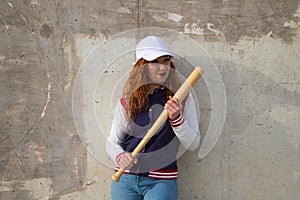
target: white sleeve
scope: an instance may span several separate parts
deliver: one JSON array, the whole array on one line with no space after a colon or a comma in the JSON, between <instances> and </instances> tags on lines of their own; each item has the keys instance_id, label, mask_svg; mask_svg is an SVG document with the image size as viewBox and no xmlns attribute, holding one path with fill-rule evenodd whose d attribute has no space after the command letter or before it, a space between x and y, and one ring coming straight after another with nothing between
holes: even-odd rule
<instances>
[{"instance_id":1,"label":"white sleeve","mask_svg":"<svg viewBox=\"0 0 300 200\"><path fill-rule=\"evenodd\" d=\"M116 158L120 153L124 152L123 147L122 149L121 144L124 138L127 131L127 127L126 112L124 108L119 101L116 106L115 110L114 111L114 116L109 136L107 140L106 146L106 150L109 155L113 160L116 164Z\"/></svg>"},{"instance_id":2,"label":"white sleeve","mask_svg":"<svg viewBox=\"0 0 300 200\"><path fill-rule=\"evenodd\" d=\"M192 151L196 149L198 146L200 142L200 134L197 116L195 103L192 95L190 94L189 94L185 103L183 114L184 122L180 126L174 127L173 128L174 131L176 135L185 149L188 149Z\"/></svg>"}]
</instances>

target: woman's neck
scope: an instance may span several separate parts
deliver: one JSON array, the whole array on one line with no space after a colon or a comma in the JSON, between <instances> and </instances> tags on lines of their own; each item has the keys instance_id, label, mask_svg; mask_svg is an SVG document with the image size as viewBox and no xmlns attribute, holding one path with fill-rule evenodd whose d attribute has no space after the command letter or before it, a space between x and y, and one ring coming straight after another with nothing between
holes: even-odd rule
<instances>
[{"instance_id":1,"label":"woman's neck","mask_svg":"<svg viewBox=\"0 0 300 200\"><path fill-rule=\"evenodd\" d=\"M148 94L153 94L154 90L157 89L164 87L159 84L151 84L149 85Z\"/></svg>"}]
</instances>

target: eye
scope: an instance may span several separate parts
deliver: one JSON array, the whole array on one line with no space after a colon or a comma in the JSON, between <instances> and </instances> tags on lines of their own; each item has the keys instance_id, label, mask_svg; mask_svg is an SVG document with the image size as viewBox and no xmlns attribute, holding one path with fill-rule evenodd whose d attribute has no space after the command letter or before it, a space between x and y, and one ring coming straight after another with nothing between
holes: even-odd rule
<instances>
[{"instance_id":1,"label":"eye","mask_svg":"<svg viewBox=\"0 0 300 200\"><path fill-rule=\"evenodd\" d=\"M152 61L150 62L152 63L158 63L158 60L154 60Z\"/></svg>"},{"instance_id":2,"label":"eye","mask_svg":"<svg viewBox=\"0 0 300 200\"><path fill-rule=\"evenodd\" d=\"M170 62L171 61L171 57L166 57L168 58L164 59L164 62Z\"/></svg>"}]
</instances>

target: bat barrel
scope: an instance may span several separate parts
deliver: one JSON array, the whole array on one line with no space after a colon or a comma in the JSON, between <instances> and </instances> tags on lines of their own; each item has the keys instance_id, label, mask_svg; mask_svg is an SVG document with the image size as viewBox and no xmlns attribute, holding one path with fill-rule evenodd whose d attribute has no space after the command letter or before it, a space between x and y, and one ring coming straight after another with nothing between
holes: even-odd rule
<instances>
[{"instance_id":1,"label":"bat barrel","mask_svg":"<svg viewBox=\"0 0 300 200\"><path fill-rule=\"evenodd\" d=\"M196 83L202 75L203 74L203 70L199 67L196 67L193 71L184 82L182 85L174 95L174 98L176 98L180 101L181 101L185 98L192 88Z\"/></svg>"}]
</instances>

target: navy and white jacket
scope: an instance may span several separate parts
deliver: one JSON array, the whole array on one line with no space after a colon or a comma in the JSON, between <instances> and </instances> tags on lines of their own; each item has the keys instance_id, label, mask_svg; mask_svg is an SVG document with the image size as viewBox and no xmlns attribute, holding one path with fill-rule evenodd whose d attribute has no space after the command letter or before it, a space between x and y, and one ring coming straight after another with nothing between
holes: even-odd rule
<instances>
[{"instance_id":1,"label":"navy and white jacket","mask_svg":"<svg viewBox=\"0 0 300 200\"><path fill-rule=\"evenodd\" d=\"M125 170L125 173L135 174L141 176L145 176L160 179L176 179L178 175L177 163L176 160L186 149L194 150L198 147L200 139L200 134L198 125L196 109L194 100L191 94L189 94L184 105L183 113L173 120L167 120L157 133L152 137L138 157L138 163L129 170ZM135 118L128 124L127 107L126 101L123 96L117 104L114 113L114 117L111 130L106 147L107 152L117 165L115 171L119 170L118 162L122 154L126 152L132 152L139 143L160 114L164 108L166 102L165 95L165 88L160 89L155 89L153 93L148 95L150 106L143 108L142 111L136 114Z\"/></svg>"}]
</instances>

